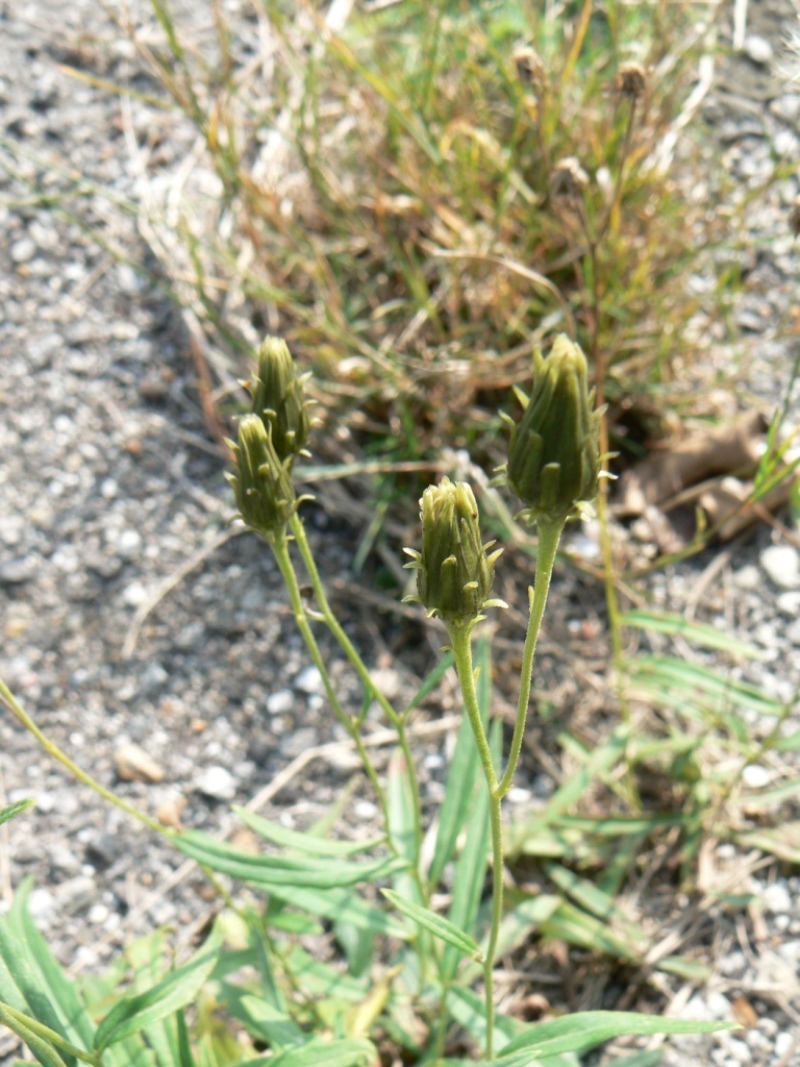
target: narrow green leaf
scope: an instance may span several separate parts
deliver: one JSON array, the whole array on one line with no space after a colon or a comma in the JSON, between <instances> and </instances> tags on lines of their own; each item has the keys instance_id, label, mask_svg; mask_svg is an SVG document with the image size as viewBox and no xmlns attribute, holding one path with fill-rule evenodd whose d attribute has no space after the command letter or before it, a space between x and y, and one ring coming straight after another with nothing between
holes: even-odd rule
<instances>
[{"instance_id":1,"label":"narrow green leaf","mask_svg":"<svg viewBox=\"0 0 800 1067\"><path fill-rule=\"evenodd\" d=\"M230 983L224 982L220 986L220 996L227 1011L244 1025L247 1031L252 1037L266 1042L274 1054L302 1044L306 1041L306 1036L300 1027L284 1012L278 1010L263 999Z\"/></svg>"},{"instance_id":2,"label":"narrow green leaf","mask_svg":"<svg viewBox=\"0 0 800 1067\"><path fill-rule=\"evenodd\" d=\"M613 924L613 928L608 931L629 945L628 954L634 956L643 953L648 945L648 939L643 929L626 915L620 908L614 898L589 881L556 864L548 864L545 868L548 875L557 886L581 907L607 924Z\"/></svg>"},{"instance_id":3,"label":"narrow green leaf","mask_svg":"<svg viewBox=\"0 0 800 1067\"><path fill-rule=\"evenodd\" d=\"M64 1036L63 1020L58 1009L43 981L30 950L6 917L0 920L0 955L4 965L1 978L5 987L9 978L14 985L11 997L7 998L9 1006L14 1010L20 1010L32 1016L34 1020L57 1034ZM69 1066L75 1063L75 1058L65 1053L64 1057ZM17 993L21 995L23 1003L21 1005Z\"/></svg>"},{"instance_id":4,"label":"narrow green leaf","mask_svg":"<svg viewBox=\"0 0 800 1067\"><path fill-rule=\"evenodd\" d=\"M563 815L554 820L551 829L563 829L578 830L582 833L608 837L637 836L650 833L657 830L681 825L683 820L681 815L615 816L602 816L597 818L585 816Z\"/></svg>"},{"instance_id":5,"label":"narrow green leaf","mask_svg":"<svg viewBox=\"0 0 800 1067\"><path fill-rule=\"evenodd\" d=\"M323 889L351 886L363 882L372 882L406 867L406 862L393 856L365 863L352 863L320 861L305 857L293 858L249 854L218 841L199 831L188 831L173 837L174 844L186 855L213 870L249 883L271 887L300 887Z\"/></svg>"},{"instance_id":6,"label":"narrow green leaf","mask_svg":"<svg viewBox=\"0 0 800 1067\"><path fill-rule=\"evenodd\" d=\"M398 894L386 889L381 889L383 894L396 908L415 922L438 938L453 946L463 954L481 962L484 958L482 951L476 942L451 922L426 908L404 899Z\"/></svg>"},{"instance_id":7,"label":"narrow green leaf","mask_svg":"<svg viewBox=\"0 0 800 1067\"><path fill-rule=\"evenodd\" d=\"M35 805L35 801L30 799L25 799L0 809L0 825L20 814Z\"/></svg>"},{"instance_id":8,"label":"narrow green leaf","mask_svg":"<svg viewBox=\"0 0 800 1067\"><path fill-rule=\"evenodd\" d=\"M706 982L712 977L713 970L703 963L677 956L663 957L657 964L658 969L663 972L673 974L679 977L695 982Z\"/></svg>"},{"instance_id":9,"label":"narrow green leaf","mask_svg":"<svg viewBox=\"0 0 800 1067\"><path fill-rule=\"evenodd\" d=\"M732 655L755 659L763 658L764 653L747 642L738 639L725 630L719 630L713 627L691 621L678 614L660 613L635 609L624 613L620 620L623 625L671 636L678 635L700 647L725 651Z\"/></svg>"},{"instance_id":10,"label":"narrow green leaf","mask_svg":"<svg viewBox=\"0 0 800 1067\"><path fill-rule=\"evenodd\" d=\"M34 1054L45 1067L65 1067L65 1061L51 1044L35 1033L17 1013L12 1013L4 1004L0 1003L0 1025L4 1026L17 1035Z\"/></svg>"},{"instance_id":11,"label":"narrow green leaf","mask_svg":"<svg viewBox=\"0 0 800 1067\"><path fill-rule=\"evenodd\" d=\"M800 864L800 821L784 822L778 827L767 827L734 833L734 838L739 844L747 848L757 848L787 862L796 864Z\"/></svg>"},{"instance_id":12,"label":"narrow green leaf","mask_svg":"<svg viewBox=\"0 0 800 1067\"><path fill-rule=\"evenodd\" d=\"M327 998L334 998L354 1004L360 1004L374 986L368 974L358 978L343 972L341 968L332 966L317 959L299 945L293 945L285 958L286 967L297 987L301 989L318 1003Z\"/></svg>"},{"instance_id":13,"label":"narrow green leaf","mask_svg":"<svg viewBox=\"0 0 800 1067\"><path fill-rule=\"evenodd\" d=\"M324 857L344 857L371 850L385 844L385 836L364 842L338 841L288 829L251 812L241 806L233 806L233 810L252 831L270 842L296 851Z\"/></svg>"},{"instance_id":14,"label":"narrow green leaf","mask_svg":"<svg viewBox=\"0 0 800 1067\"><path fill-rule=\"evenodd\" d=\"M470 989L458 985L449 989L446 995L446 1006L452 1016L470 1035L480 1047L484 1047L486 1042L486 1028L485 1005L483 998ZM496 1013L494 1043L497 1052L502 1053L510 1040L524 1032L524 1024L501 1013Z\"/></svg>"},{"instance_id":15,"label":"narrow green leaf","mask_svg":"<svg viewBox=\"0 0 800 1067\"><path fill-rule=\"evenodd\" d=\"M98 1051L131 1035L170 1015L193 1001L216 964L221 946L221 929L217 921L206 943L185 965L170 973L161 981L145 992L128 996L117 1002L101 1023L95 1036L94 1048Z\"/></svg>"},{"instance_id":16,"label":"narrow green leaf","mask_svg":"<svg viewBox=\"0 0 800 1067\"><path fill-rule=\"evenodd\" d=\"M20 933L25 944L30 962L37 972L42 988L62 1020L58 1031L77 1047L91 1048L94 1037L95 1027L72 979L67 976L51 951L45 939L36 926L28 910L27 904L33 884L32 880L26 879L16 893L9 914L9 923Z\"/></svg>"},{"instance_id":17,"label":"narrow green leaf","mask_svg":"<svg viewBox=\"0 0 800 1067\"><path fill-rule=\"evenodd\" d=\"M577 803L593 780L604 775L617 765L625 750L627 742L627 730L623 727L617 727L607 740L590 754L586 763L565 782L551 797L543 814L531 824L531 833L535 828L547 826Z\"/></svg>"},{"instance_id":18,"label":"narrow green leaf","mask_svg":"<svg viewBox=\"0 0 800 1067\"><path fill-rule=\"evenodd\" d=\"M330 889L324 892L296 887L270 885L269 890L272 897L277 897L285 902L319 917L349 923L377 934L382 934L405 940L411 939L411 932L390 915L365 901L352 890L344 889Z\"/></svg>"},{"instance_id":19,"label":"narrow green leaf","mask_svg":"<svg viewBox=\"0 0 800 1067\"><path fill-rule=\"evenodd\" d=\"M676 657L662 656L637 656L629 665L629 677L635 685L647 688L670 706L682 710L688 698L696 704L703 699L707 710L721 713L736 708L753 711L759 714L774 715L779 714L782 708L780 702L767 696L759 687L725 677L714 670L702 665L689 663Z\"/></svg>"},{"instance_id":20,"label":"narrow green leaf","mask_svg":"<svg viewBox=\"0 0 800 1067\"><path fill-rule=\"evenodd\" d=\"M433 670L428 674L404 711L405 717L420 704L437 686L447 671L453 666L454 660L452 652L448 652L441 656Z\"/></svg>"},{"instance_id":21,"label":"narrow green leaf","mask_svg":"<svg viewBox=\"0 0 800 1067\"><path fill-rule=\"evenodd\" d=\"M364 1067L377 1063L377 1051L372 1042L364 1039L349 1039L329 1042L313 1039L299 1049L290 1050L274 1057L248 1061L238 1067L265 1067L265 1063L272 1067L329 1067Z\"/></svg>"},{"instance_id":22,"label":"narrow green leaf","mask_svg":"<svg viewBox=\"0 0 800 1067\"><path fill-rule=\"evenodd\" d=\"M166 947L166 938L164 930L157 930L136 941L125 951L131 963L133 974L132 993L143 994L163 980L167 974L164 959ZM177 1062L179 1057L177 1029L175 1019L170 1017L156 1020L142 1029L142 1034L160 1067L170 1067Z\"/></svg>"},{"instance_id":23,"label":"narrow green leaf","mask_svg":"<svg viewBox=\"0 0 800 1067\"><path fill-rule=\"evenodd\" d=\"M582 1053L604 1042L620 1036L637 1035L708 1033L739 1028L736 1023L702 1022L667 1018L628 1012L593 1011L571 1014L558 1019L533 1025L523 1034L511 1040L503 1050L506 1055L519 1051L532 1052L538 1056L566 1052Z\"/></svg>"},{"instance_id":24,"label":"narrow green leaf","mask_svg":"<svg viewBox=\"0 0 800 1067\"><path fill-rule=\"evenodd\" d=\"M574 945L611 956L631 960L638 959L641 954L640 949L628 939L612 930L606 922L577 908L568 901L563 901L561 905L549 920L542 924L541 933L549 939L564 941Z\"/></svg>"},{"instance_id":25,"label":"narrow green leaf","mask_svg":"<svg viewBox=\"0 0 800 1067\"><path fill-rule=\"evenodd\" d=\"M664 1049L657 1049L648 1051L641 1051L628 1056L617 1058L604 1065L604 1067L658 1067L662 1060L664 1053Z\"/></svg>"}]
</instances>

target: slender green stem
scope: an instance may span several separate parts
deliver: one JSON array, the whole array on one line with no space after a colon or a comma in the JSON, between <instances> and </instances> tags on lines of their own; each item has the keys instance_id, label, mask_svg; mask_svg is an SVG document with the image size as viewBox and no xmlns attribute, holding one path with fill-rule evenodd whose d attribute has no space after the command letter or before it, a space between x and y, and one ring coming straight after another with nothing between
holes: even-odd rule
<instances>
[{"instance_id":1,"label":"slender green stem","mask_svg":"<svg viewBox=\"0 0 800 1067\"><path fill-rule=\"evenodd\" d=\"M289 553L287 534L282 530L271 537L269 541L286 586L295 620L308 649L314 664L320 672L327 697L336 716L351 738L376 795L385 820L388 826L388 807L386 795L361 737L358 724L343 708L336 693L328 670L310 625L296 573Z\"/></svg>"},{"instance_id":2,"label":"slender green stem","mask_svg":"<svg viewBox=\"0 0 800 1067\"><path fill-rule=\"evenodd\" d=\"M547 600L556 554L565 523L561 520L550 524L540 522L538 530L539 544L534 588L529 590L529 622L523 652L519 696L513 736L506 769L496 791L501 800L510 790L519 760L524 736L532 682L533 661Z\"/></svg>"},{"instance_id":3,"label":"slender green stem","mask_svg":"<svg viewBox=\"0 0 800 1067\"><path fill-rule=\"evenodd\" d=\"M318 608L327 626L338 642L367 691L372 693L398 734L398 742L407 766L414 802L413 818L414 822L414 855L415 867L419 867L419 859L422 842L422 825L419 787L413 757L406 730L404 717L398 713L385 695L372 682L368 668L339 622L331 608L309 544L305 533L304 524L296 513L292 517L290 525L314 591Z\"/></svg>"},{"instance_id":4,"label":"slender green stem","mask_svg":"<svg viewBox=\"0 0 800 1067\"><path fill-rule=\"evenodd\" d=\"M494 962L503 908L503 853L501 811L502 795L499 791L497 778L486 733L481 717L476 690L471 647L471 633L475 623L469 622L463 625L452 624L448 629L466 712L472 729L489 794L493 868L493 884L491 926L484 964L485 1007L486 1021L486 1057L491 1060L493 1056L494 1034L494 989L493 976Z\"/></svg>"},{"instance_id":5,"label":"slender green stem","mask_svg":"<svg viewBox=\"0 0 800 1067\"><path fill-rule=\"evenodd\" d=\"M7 1004L0 1002L0 1024L5 1026L23 1040L33 1052L42 1056L42 1061L47 1064L60 1064L64 1062L52 1049L52 1045L81 1061L98 1067L102 1062L102 1052L89 1053L73 1045L52 1029Z\"/></svg>"},{"instance_id":6,"label":"slender green stem","mask_svg":"<svg viewBox=\"0 0 800 1067\"><path fill-rule=\"evenodd\" d=\"M152 830L172 837L170 830L101 784L78 766L52 741L46 736L25 711L5 684L0 680L0 697L19 721L36 739L45 751L79 780L93 790L99 795L138 820Z\"/></svg>"}]
</instances>

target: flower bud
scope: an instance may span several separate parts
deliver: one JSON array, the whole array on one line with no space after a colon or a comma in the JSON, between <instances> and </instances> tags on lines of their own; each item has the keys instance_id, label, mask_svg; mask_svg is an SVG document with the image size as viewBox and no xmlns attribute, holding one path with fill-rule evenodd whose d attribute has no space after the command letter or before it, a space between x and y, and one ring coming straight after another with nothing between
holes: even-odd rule
<instances>
[{"instance_id":1,"label":"flower bud","mask_svg":"<svg viewBox=\"0 0 800 1067\"><path fill-rule=\"evenodd\" d=\"M310 427L308 404L304 397L303 387L308 375L298 377L295 363L285 342L277 337L267 337L258 350L258 371L254 383L250 386L253 414L258 415L271 430L272 445L279 459L292 461L303 450L309 435Z\"/></svg>"},{"instance_id":2,"label":"flower bud","mask_svg":"<svg viewBox=\"0 0 800 1067\"><path fill-rule=\"evenodd\" d=\"M238 445L232 444L238 473L226 475L233 487L239 515L252 530L268 538L283 529L296 510L297 501L288 468L289 460L281 462L272 444L268 430L261 419L251 413L240 420L238 430Z\"/></svg>"},{"instance_id":3,"label":"flower bud","mask_svg":"<svg viewBox=\"0 0 800 1067\"><path fill-rule=\"evenodd\" d=\"M556 338L550 355L546 359L535 348L533 391L518 425L513 425L504 479L526 505L528 519L532 522L563 522L579 513L579 505L591 501L597 493L600 462L598 434L600 412L593 412L594 392L588 391L586 359L579 346L563 334Z\"/></svg>"},{"instance_id":4,"label":"flower bud","mask_svg":"<svg viewBox=\"0 0 800 1067\"><path fill-rule=\"evenodd\" d=\"M489 599L494 575L494 564L503 549L487 554L494 541L482 545L475 496L467 483L452 483L446 476L438 486L428 486L421 499L422 551L404 549L413 559L406 567L417 570L418 594L404 598L420 602L426 607L429 616L439 615L446 624L461 624L479 621L483 607L505 606L502 601Z\"/></svg>"}]
</instances>

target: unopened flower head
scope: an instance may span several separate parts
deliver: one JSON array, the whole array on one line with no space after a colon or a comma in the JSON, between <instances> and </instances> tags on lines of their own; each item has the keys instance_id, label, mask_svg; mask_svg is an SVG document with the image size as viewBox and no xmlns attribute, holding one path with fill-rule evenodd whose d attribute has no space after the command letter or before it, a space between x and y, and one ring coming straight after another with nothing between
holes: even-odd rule
<instances>
[{"instance_id":1,"label":"unopened flower head","mask_svg":"<svg viewBox=\"0 0 800 1067\"><path fill-rule=\"evenodd\" d=\"M460 482L454 483L445 477L439 485L427 487L421 499L422 551L404 549L413 559L406 566L417 571L418 594L405 598L423 603L430 616L440 616L446 624L464 625L478 621L484 608L494 606L505 606L502 601L490 599L495 562L503 549L488 552L495 542L482 543L476 501L470 485Z\"/></svg>"},{"instance_id":2,"label":"unopened flower head","mask_svg":"<svg viewBox=\"0 0 800 1067\"><path fill-rule=\"evenodd\" d=\"M576 199L582 196L584 190L589 184L589 177L576 157L566 157L555 164L551 180L551 194L554 198L569 199Z\"/></svg>"},{"instance_id":3,"label":"unopened flower head","mask_svg":"<svg viewBox=\"0 0 800 1067\"><path fill-rule=\"evenodd\" d=\"M268 539L283 529L296 511L297 501L289 471L289 460L281 461L272 444L269 432L262 419L253 414L242 417L238 427L238 444L231 444L236 459L237 473L226 475L233 487L239 515L252 530Z\"/></svg>"},{"instance_id":4,"label":"unopened flower head","mask_svg":"<svg viewBox=\"0 0 800 1067\"><path fill-rule=\"evenodd\" d=\"M504 479L526 506L526 516L530 522L563 522L580 513L580 504L587 504L596 496L600 469L598 429L601 413L593 411L595 393L588 390L587 362L580 347L563 334L556 338L550 355L546 358L535 348L533 391L518 425L513 424Z\"/></svg>"},{"instance_id":5,"label":"unopened flower head","mask_svg":"<svg viewBox=\"0 0 800 1067\"><path fill-rule=\"evenodd\" d=\"M632 100L637 100L645 95L647 80L645 69L640 63L631 61L620 65L615 81L615 88L620 95Z\"/></svg>"},{"instance_id":6,"label":"unopened flower head","mask_svg":"<svg viewBox=\"0 0 800 1067\"><path fill-rule=\"evenodd\" d=\"M308 375L298 376L296 365L285 342L277 337L267 337L258 350L258 371L255 380L250 386L253 414L259 416L270 429L272 444L280 460L293 462L295 457L304 450L310 432L309 403L304 396L303 387Z\"/></svg>"}]
</instances>

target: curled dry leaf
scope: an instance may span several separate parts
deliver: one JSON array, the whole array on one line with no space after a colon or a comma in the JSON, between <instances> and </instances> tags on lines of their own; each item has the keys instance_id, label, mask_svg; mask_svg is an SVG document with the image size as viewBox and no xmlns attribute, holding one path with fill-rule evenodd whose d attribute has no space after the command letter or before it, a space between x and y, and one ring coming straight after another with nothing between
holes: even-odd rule
<instances>
[{"instance_id":1,"label":"curled dry leaf","mask_svg":"<svg viewBox=\"0 0 800 1067\"><path fill-rule=\"evenodd\" d=\"M757 463L764 449L763 435L767 427L761 413L750 411L728 423L695 433L652 454L621 476L613 507L614 514L622 519L643 515L650 505L664 505L672 498L712 476L746 471Z\"/></svg>"}]
</instances>

